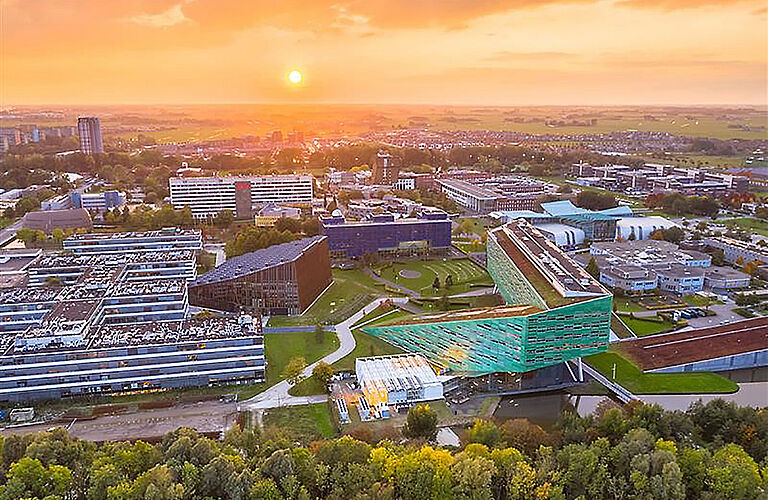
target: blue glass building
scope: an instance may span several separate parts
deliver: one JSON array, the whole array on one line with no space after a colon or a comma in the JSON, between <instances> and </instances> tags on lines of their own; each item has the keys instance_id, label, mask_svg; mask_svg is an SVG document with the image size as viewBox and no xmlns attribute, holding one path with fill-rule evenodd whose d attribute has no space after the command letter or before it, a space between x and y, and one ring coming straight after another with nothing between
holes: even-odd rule
<instances>
[{"instance_id":1,"label":"blue glass building","mask_svg":"<svg viewBox=\"0 0 768 500\"><path fill-rule=\"evenodd\" d=\"M366 254L375 253L387 255L420 254L447 250L451 244L451 222L444 211L437 210L423 210L414 218L395 219L394 214L386 213L372 216L364 221L356 222L348 222L340 215L320 218L320 233L328 237L329 250L333 258L359 258Z\"/></svg>"}]
</instances>

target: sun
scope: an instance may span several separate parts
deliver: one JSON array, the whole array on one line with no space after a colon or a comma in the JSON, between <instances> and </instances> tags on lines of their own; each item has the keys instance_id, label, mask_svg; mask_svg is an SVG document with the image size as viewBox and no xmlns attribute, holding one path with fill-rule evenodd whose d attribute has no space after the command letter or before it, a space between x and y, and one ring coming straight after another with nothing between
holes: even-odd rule
<instances>
[{"instance_id":1,"label":"sun","mask_svg":"<svg viewBox=\"0 0 768 500\"><path fill-rule=\"evenodd\" d=\"M297 84L301 83L303 79L303 75L300 71L293 69L295 70L291 70L288 74L288 80L293 84Z\"/></svg>"}]
</instances>

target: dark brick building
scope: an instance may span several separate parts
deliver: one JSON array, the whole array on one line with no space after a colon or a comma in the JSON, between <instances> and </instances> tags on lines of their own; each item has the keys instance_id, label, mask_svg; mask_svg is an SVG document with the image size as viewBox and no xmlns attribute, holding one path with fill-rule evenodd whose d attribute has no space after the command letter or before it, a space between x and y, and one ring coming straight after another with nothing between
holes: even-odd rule
<instances>
[{"instance_id":1,"label":"dark brick building","mask_svg":"<svg viewBox=\"0 0 768 500\"><path fill-rule=\"evenodd\" d=\"M332 283L327 237L315 236L269 247L230 259L215 269L199 277L189 285L190 304L224 311L243 311L253 313L277 315L300 314Z\"/></svg>"}]
</instances>

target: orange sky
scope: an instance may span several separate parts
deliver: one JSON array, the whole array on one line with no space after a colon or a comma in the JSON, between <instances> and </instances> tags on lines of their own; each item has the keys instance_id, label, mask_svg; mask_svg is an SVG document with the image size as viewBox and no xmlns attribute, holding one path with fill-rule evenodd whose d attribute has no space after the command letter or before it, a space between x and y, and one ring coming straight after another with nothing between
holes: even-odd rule
<instances>
[{"instance_id":1,"label":"orange sky","mask_svg":"<svg viewBox=\"0 0 768 500\"><path fill-rule=\"evenodd\" d=\"M0 105L39 104L295 102L495 104L687 104L768 103L768 12L766 0L187 0L0 0ZM284 75L293 67L303 71L307 80L301 88L289 88Z\"/></svg>"}]
</instances>

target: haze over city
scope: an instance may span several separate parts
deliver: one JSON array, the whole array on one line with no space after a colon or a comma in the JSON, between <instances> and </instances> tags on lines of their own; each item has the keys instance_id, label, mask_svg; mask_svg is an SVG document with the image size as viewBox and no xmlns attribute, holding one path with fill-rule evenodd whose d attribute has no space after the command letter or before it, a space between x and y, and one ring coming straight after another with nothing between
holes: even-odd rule
<instances>
[{"instance_id":1,"label":"haze over city","mask_svg":"<svg viewBox=\"0 0 768 500\"><path fill-rule=\"evenodd\" d=\"M768 3L760 0L0 0L0 500L626 500L768 500Z\"/></svg>"},{"instance_id":2,"label":"haze over city","mask_svg":"<svg viewBox=\"0 0 768 500\"><path fill-rule=\"evenodd\" d=\"M116 2L97 0L1 0L1 31L0 105L30 104L221 103L408 103L512 105L549 104L766 104L768 21L764 0L592 0L344 1L133 0ZM293 69L303 72L302 85L291 85L285 76Z\"/></svg>"}]
</instances>

